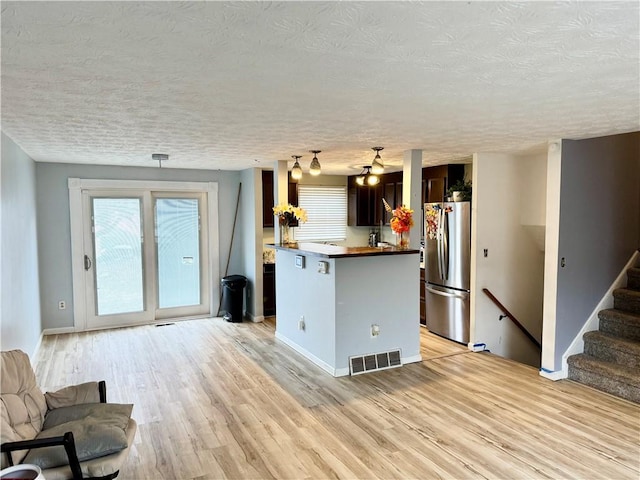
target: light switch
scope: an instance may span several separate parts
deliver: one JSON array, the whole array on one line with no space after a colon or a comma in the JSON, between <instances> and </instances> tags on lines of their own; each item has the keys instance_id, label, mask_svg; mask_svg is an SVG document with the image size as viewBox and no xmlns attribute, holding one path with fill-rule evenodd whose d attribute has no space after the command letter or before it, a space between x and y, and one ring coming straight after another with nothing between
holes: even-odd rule
<instances>
[{"instance_id":1,"label":"light switch","mask_svg":"<svg viewBox=\"0 0 640 480\"><path fill-rule=\"evenodd\" d=\"M318 261L318 272L323 274L327 274L328 272L328 262L322 261Z\"/></svg>"}]
</instances>

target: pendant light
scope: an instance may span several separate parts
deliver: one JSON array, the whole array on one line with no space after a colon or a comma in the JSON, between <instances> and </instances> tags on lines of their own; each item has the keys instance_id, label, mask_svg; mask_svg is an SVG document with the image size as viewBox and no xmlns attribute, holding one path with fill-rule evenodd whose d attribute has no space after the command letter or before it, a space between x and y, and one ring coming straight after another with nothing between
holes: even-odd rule
<instances>
[{"instance_id":1,"label":"pendant light","mask_svg":"<svg viewBox=\"0 0 640 480\"><path fill-rule=\"evenodd\" d=\"M379 176L372 174L372 166L363 166L363 170L357 178L356 176L356 183L361 186L365 186L366 185L371 187L377 185L379 182Z\"/></svg>"},{"instance_id":2,"label":"pendant light","mask_svg":"<svg viewBox=\"0 0 640 480\"><path fill-rule=\"evenodd\" d=\"M302 177L302 169L299 163L299 159L303 157L302 156L294 155L291 157L294 158L295 162L291 170L291 175L292 179L296 180L300 180Z\"/></svg>"},{"instance_id":3,"label":"pendant light","mask_svg":"<svg viewBox=\"0 0 640 480\"><path fill-rule=\"evenodd\" d=\"M372 163L371 168L371 172L376 175L383 174L384 172L384 165L380 156L379 152L385 148L383 147L372 147L376 154Z\"/></svg>"},{"instance_id":4,"label":"pendant light","mask_svg":"<svg viewBox=\"0 0 640 480\"><path fill-rule=\"evenodd\" d=\"M310 150L310 152L314 154L314 156L312 160L310 165L310 169L309 173L314 176L316 176L320 175L321 171L321 167L320 163L317 158L317 154L322 152L319 150Z\"/></svg>"}]
</instances>

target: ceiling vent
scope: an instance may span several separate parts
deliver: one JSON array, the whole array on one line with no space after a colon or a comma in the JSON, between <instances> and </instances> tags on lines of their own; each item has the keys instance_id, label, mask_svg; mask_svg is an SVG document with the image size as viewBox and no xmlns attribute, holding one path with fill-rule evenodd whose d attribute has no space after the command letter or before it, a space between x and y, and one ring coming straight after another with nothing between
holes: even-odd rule
<instances>
[{"instance_id":1,"label":"ceiling vent","mask_svg":"<svg viewBox=\"0 0 640 480\"><path fill-rule=\"evenodd\" d=\"M355 375L394 368L402 365L400 350L392 350L392 351L349 357L350 369L351 375Z\"/></svg>"}]
</instances>

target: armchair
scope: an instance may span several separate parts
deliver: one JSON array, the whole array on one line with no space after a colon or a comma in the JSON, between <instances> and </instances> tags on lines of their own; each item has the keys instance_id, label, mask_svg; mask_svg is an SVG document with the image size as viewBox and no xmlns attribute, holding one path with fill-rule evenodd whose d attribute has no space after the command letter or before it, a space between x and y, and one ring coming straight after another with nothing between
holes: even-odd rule
<instances>
[{"instance_id":1,"label":"armchair","mask_svg":"<svg viewBox=\"0 0 640 480\"><path fill-rule=\"evenodd\" d=\"M16 463L36 464L41 467L44 477L48 480L113 479L118 475L120 467L126 458L136 432L136 423L130 416L133 405L111 404L106 402L106 382L90 382L43 394L36 384L35 376L28 357L24 352L17 350L1 352L0 402L1 418L0 438L1 467L5 468Z\"/></svg>"}]
</instances>

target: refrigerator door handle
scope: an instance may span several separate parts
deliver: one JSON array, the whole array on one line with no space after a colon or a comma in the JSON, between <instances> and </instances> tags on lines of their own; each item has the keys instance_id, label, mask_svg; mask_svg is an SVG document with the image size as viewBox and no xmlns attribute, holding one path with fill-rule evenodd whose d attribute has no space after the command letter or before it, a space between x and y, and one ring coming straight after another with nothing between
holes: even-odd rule
<instances>
[{"instance_id":1,"label":"refrigerator door handle","mask_svg":"<svg viewBox=\"0 0 640 480\"><path fill-rule=\"evenodd\" d=\"M443 279L448 281L449 273L449 266L450 262L449 253L449 222L448 215L443 208L443 253L442 257L443 269Z\"/></svg>"},{"instance_id":2,"label":"refrigerator door handle","mask_svg":"<svg viewBox=\"0 0 640 480\"><path fill-rule=\"evenodd\" d=\"M468 294L466 292L463 294L459 294L443 292L444 291L434 289L428 286L426 286L426 290L431 293L442 296L452 298L466 299Z\"/></svg>"},{"instance_id":3,"label":"refrigerator door handle","mask_svg":"<svg viewBox=\"0 0 640 480\"><path fill-rule=\"evenodd\" d=\"M443 279L442 256L442 210L438 210L438 225L436 237L437 245L437 257L438 275L440 279Z\"/></svg>"}]
</instances>

